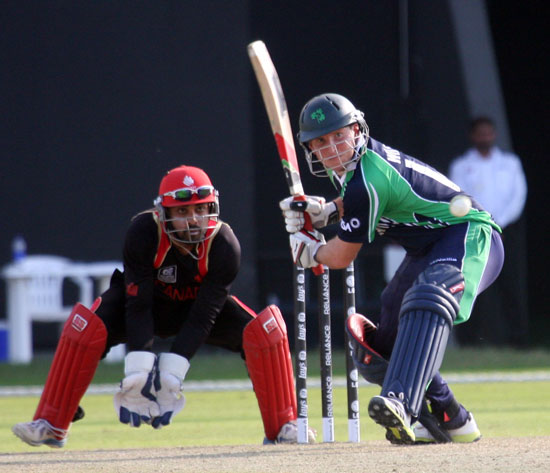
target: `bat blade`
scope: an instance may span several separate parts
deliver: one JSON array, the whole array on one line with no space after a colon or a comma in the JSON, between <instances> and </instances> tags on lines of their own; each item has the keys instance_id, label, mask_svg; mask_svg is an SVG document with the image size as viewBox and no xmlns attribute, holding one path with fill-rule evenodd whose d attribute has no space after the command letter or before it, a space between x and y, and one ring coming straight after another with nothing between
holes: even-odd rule
<instances>
[{"instance_id":1,"label":"bat blade","mask_svg":"<svg viewBox=\"0 0 550 473\"><path fill-rule=\"evenodd\" d=\"M261 41L256 41L248 44L248 54L254 70L262 95L283 168L289 190L295 201L305 201L304 191L301 181L288 110L280 81L276 70L265 44ZM314 230L308 214L304 212L304 230ZM323 266L320 264L312 269L314 274L318 275L324 272Z\"/></svg>"},{"instance_id":2,"label":"bat blade","mask_svg":"<svg viewBox=\"0 0 550 473\"><path fill-rule=\"evenodd\" d=\"M286 181L291 195L300 196L304 195L294 143L288 110L278 75L268 51L263 41L256 41L248 44L248 53L262 96L283 168Z\"/></svg>"}]
</instances>

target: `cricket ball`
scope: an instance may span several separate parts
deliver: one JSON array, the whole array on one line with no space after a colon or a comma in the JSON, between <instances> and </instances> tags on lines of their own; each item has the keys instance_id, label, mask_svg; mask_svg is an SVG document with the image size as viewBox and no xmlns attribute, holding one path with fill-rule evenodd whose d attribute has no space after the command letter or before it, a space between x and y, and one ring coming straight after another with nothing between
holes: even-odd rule
<instances>
[{"instance_id":1,"label":"cricket ball","mask_svg":"<svg viewBox=\"0 0 550 473\"><path fill-rule=\"evenodd\" d=\"M472 206L471 200L467 195L459 194L451 199L450 204L450 210L451 214L457 217L462 217L468 214Z\"/></svg>"}]
</instances>

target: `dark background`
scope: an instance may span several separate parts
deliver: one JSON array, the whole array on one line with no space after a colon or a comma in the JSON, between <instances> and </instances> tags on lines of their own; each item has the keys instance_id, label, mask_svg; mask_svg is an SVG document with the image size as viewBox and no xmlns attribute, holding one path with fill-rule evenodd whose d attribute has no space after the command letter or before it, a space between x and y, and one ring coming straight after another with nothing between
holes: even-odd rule
<instances>
[{"instance_id":1,"label":"dark background","mask_svg":"<svg viewBox=\"0 0 550 473\"><path fill-rule=\"evenodd\" d=\"M446 172L449 161L468 146L466 130L469 116L447 1L409 0L409 90L404 94L400 82L398 0L298 1L102 1L5 1L0 13L1 89L1 152L0 197L3 213L0 241L0 264L10 263L12 238L21 233L26 239L29 253L57 254L84 261L120 259L121 245L130 217L151 205L164 171L183 163L204 167L221 193L221 217L230 223L241 241L244 262L233 292L258 311L269 302L278 302L289 322L292 315L291 265L286 236L277 203L288 194L260 94L246 54L246 44L257 39L265 40L278 70L295 128L301 106L312 96L327 91L345 94L365 115L373 136ZM486 0L487 9L514 151L522 157L529 187L526 210L518 228L518 242L527 260L530 344L548 344L546 245L547 238L540 221L544 200L548 95L544 63L547 40L542 1L525 2ZM359 311L375 315L383 286L381 244L378 240L363 251L356 264ZM328 181L311 177L298 149L306 193L333 197ZM341 279L334 271L334 310L338 318ZM315 289L311 289L310 306L315 307Z\"/></svg>"}]
</instances>

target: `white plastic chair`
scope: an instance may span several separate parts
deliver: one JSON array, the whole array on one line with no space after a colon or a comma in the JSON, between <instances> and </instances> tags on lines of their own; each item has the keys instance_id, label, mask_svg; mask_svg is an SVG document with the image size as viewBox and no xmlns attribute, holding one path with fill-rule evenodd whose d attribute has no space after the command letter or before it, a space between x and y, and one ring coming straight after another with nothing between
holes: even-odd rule
<instances>
[{"instance_id":1,"label":"white plastic chair","mask_svg":"<svg viewBox=\"0 0 550 473\"><path fill-rule=\"evenodd\" d=\"M64 322L69 315L74 304L63 305L63 281L67 279L75 283L79 290L78 301L90 308L93 301L93 280L80 269L73 266L70 260L59 256L41 255L30 255L20 261L11 264L4 267L2 274L7 284L7 304L9 335L9 358L11 362L22 363L29 363L32 359L32 321Z\"/></svg>"},{"instance_id":2,"label":"white plastic chair","mask_svg":"<svg viewBox=\"0 0 550 473\"><path fill-rule=\"evenodd\" d=\"M99 261L101 262L79 263L75 263L75 267L79 268L82 272L84 274L96 280L98 293L101 294L109 288L110 281L113 271L116 268L123 272L123 264L119 261ZM118 344L110 349L104 360L109 363L122 361L126 354L126 344Z\"/></svg>"}]
</instances>

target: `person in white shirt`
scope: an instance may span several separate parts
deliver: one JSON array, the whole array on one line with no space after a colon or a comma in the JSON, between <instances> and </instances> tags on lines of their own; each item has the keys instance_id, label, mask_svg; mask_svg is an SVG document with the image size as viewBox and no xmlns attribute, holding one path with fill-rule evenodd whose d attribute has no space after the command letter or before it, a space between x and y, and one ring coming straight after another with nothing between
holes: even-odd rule
<instances>
[{"instance_id":1,"label":"person in white shirt","mask_svg":"<svg viewBox=\"0 0 550 473\"><path fill-rule=\"evenodd\" d=\"M524 348L528 342L528 322L526 270L525 229L522 217L527 195L527 184L520 158L515 154L501 149L495 145L497 133L493 120L485 115L471 120L469 135L472 147L451 162L449 169L449 178L461 187L463 191L474 196L479 203L488 211L503 230L503 238L506 255L503 270L491 289L480 295L476 302L470 324L455 332L460 344L475 344L488 342L497 345L511 345Z\"/></svg>"},{"instance_id":2,"label":"person in white shirt","mask_svg":"<svg viewBox=\"0 0 550 473\"><path fill-rule=\"evenodd\" d=\"M517 155L502 150L495 145L496 135L496 129L491 119L486 117L478 117L471 122L470 137L473 147L467 150L465 154L455 159L450 165L449 178L456 183L466 192L472 195L492 214L493 218L503 229L510 224L518 220L523 211L527 194L527 184L520 159Z\"/></svg>"}]
</instances>

